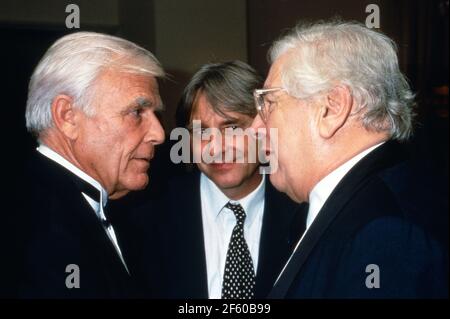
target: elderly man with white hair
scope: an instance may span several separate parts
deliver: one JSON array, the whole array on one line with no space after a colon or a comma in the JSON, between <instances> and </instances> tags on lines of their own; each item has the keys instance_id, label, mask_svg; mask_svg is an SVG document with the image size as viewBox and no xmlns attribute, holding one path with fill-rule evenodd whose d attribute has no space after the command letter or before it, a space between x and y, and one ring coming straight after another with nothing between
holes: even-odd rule
<instances>
[{"instance_id":1,"label":"elderly man with white hair","mask_svg":"<svg viewBox=\"0 0 450 319\"><path fill-rule=\"evenodd\" d=\"M439 199L417 179L410 163L399 142L409 138L413 128L413 96L407 81L400 71L395 45L387 36L356 23L338 22L323 22L310 25L299 25L272 46L270 56L272 64L263 89L254 92L256 106L260 113L252 124L255 129L265 127L278 129L278 147L270 147L271 160L278 160L278 170L269 177L276 188L286 193L297 202L309 202L309 208L305 216L306 230L273 287L269 298L427 298L448 296L448 269L445 262L448 258L424 221L436 217Z\"/></svg>"},{"instance_id":2,"label":"elderly man with white hair","mask_svg":"<svg viewBox=\"0 0 450 319\"><path fill-rule=\"evenodd\" d=\"M27 178L21 191L27 196L21 209L23 254L19 293L21 297L65 298L117 298L128 297L131 291L130 274L120 239L110 222L106 205L109 200L122 197L131 191L143 189L148 183L149 162L154 155L155 146L163 142L164 132L155 112L163 109L156 78L165 76L160 64L150 52L126 40L112 36L89 32L79 32L62 37L50 47L35 69L30 82L26 113L26 128L35 135L39 144L35 155L28 165Z\"/></svg>"}]
</instances>

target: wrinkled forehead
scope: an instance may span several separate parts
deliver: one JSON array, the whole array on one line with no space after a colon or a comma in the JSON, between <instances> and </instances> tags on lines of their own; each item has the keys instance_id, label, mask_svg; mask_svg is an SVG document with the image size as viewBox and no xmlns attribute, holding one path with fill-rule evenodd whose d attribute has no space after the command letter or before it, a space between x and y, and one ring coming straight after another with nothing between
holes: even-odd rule
<instances>
[{"instance_id":1,"label":"wrinkled forehead","mask_svg":"<svg viewBox=\"0 0 450 319\"><path fill-rule=\"evenodd\" d=\"M159 93L158 83L155 77L147 75L129 73L116 70L108 70L99 75L90 90L94 98L94 104L102 104L106 101L114 105L121 105L125 107L132 103L143 107L151 107L158 109L162 106L162 102Z\"/></svg>"},{"instance_id":2,"label":"wrinkled forehead","mask_svg":"<svg viewBox=\"0 0 450 319\"><path fill-rule=\"evenodd\" d=\"M120 89L125 91L132 90L141 90L141 91L159 95L159 88L157 79L153 76L146 74L139 74L126 71L118 69L109 69L101 72L97 79L102 84L111 88L115 88Z\"/></svg>"},{"instance_id":3,"label":"wrinkled forehead","mask_svg":"<svg viewBox=\"0 0 450 319\"><path fill-rule=\"evenodd\" d=\"M277 58L271 66L266 80L264 84L264 88L267 88L282 87L282 77L283 69L289 62L293 58L293 53L292 51L288 51Z\"/></svg>"}]
</instances>

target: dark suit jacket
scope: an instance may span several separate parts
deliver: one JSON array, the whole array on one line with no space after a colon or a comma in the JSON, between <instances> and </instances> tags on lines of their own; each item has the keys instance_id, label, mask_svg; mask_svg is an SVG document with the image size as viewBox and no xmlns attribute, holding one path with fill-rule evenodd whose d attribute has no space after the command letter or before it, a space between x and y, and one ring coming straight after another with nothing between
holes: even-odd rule
<instances>
[{"instance_id":1,"label":"dark suit jacket","mask_svg":"<svg viewBox=\"0 0 450 319\"><path fill-rule=\"evenodd\" d=\"M146 244L142 263L143 269L139 271L141 282L145 284L144 291L144 297L169 298L208 298L208 289L201 208L200 189L200 174L196 173L174 179L170 182L166 195L160 202L159 216L149 215L149 211L155 211L155 207L144 207L141 212L151 217L152 221L159 220L156 229L146 231L147 237L141 241ZM262 298L267 295L286 260L292 250L292 246L301 234L301 229L293 224L298 205L290 200L287 196L275 190L268 180L266 184L265 205L259 253L258 267L256 281L256 298ZM149 224L147 221L141 224Z\"/></svg>"},{"instance_id":2,"label":"dark suit jacket","mask_svg":"<svg viewBox=\"0 0 450 319\"><path fill-rule=\"evenodd\" d=\"M22 204L16 213L16 224L19 232L18 243L17 265L21 265L17 284L19 297L28 298L121 298L128 297L131 291L130 277L127 272L94 211L80 192L78 177L58 164L40 154L35 154L34 159L30 161L20 191L18 200ZM66 267L69 263L78 265L80 272L80 288L67 289L66 284L66 278L71 274L66 272Z\"/></svg>"},{"instance_id":3,"label":"dark suit jacket","mask_svg":"<svg viewBox=\"0 0 450 319\"><path fill-rule=\"evenodd\" d=\"M446 232L448 241L448 223L438 232L435 227L448 218L448 196L434 191L436 184L430 180L420 178L421 172L406 157L400 146L393 142L387 142L363 158L339 183L326 202L308 231L283 275L270 294L270 298L389 298L444 297L448 296L448 252L442 249L443 243L435 239ZM376 274L373 269L365 269L370 264L378 265L379 271L380 287L369 289L366 285L366 278L372 284L377 281L371 276ZM443 205L438 204L444 198Z\"/></svg>"}]
</instances>

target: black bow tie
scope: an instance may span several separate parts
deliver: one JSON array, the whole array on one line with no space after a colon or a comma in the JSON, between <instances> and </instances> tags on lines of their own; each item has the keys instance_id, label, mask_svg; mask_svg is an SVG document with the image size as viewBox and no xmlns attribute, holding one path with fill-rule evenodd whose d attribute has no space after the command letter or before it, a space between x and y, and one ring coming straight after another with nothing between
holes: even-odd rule
<instances>
[{"instance_id":1,"label":"black bow tie","mask_svg":"<svg viewBox=\"0 0 450 319\"><path fill-rule=\"evenodd\" d=\"M75 182L79 190L97 202L100 203L101 195L101 191L96 188L92 185L80 178L75 178Z\"/></svg>"},{"instance_id":2,"label":"black bow tie","mask_svg":"<svg viewBox=\"0 0 450 319\"><path fill-rule=\"evenodd\" d=\"M100 206L101 202L101 191L99 190L89 183L80 178L75 178L74 181L80 191L81 192L85 194L95 201L99 203ZM111 224L110 219L108 215L107 207L108 205L102 208L106 218L106 219L101 221L104 226L104 227L108 228Z\"/></svg>"}]
</instances>

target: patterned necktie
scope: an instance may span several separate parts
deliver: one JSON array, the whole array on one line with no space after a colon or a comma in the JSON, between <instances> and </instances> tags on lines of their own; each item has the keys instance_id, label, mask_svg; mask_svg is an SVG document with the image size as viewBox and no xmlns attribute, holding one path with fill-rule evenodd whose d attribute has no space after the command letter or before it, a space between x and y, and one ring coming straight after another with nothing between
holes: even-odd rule
<instances>
[{"instance_id":1,"label":"patterned necktie","mask_svg":"<svg viewBox=\"0 0 450 319\"><path fill-rule=\"evenodd\" d=\"M236 225L233 230L230 241L227 253L222 290L222 299L250 299L254 297L255 275L253 264L249 249L244 237L244 224L246 216L245 212L240 204L232 204L228 202L225 207L232 210L236 218Z\"/></svg>"}]
</instances>

